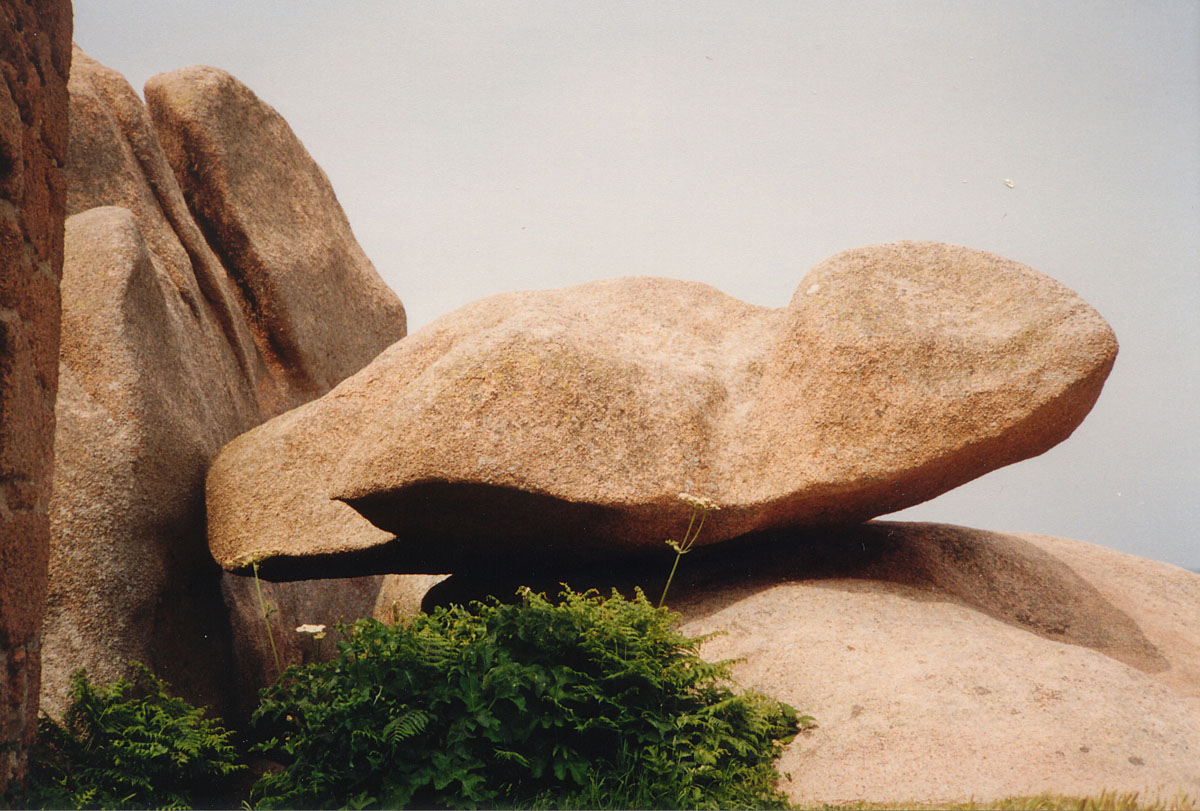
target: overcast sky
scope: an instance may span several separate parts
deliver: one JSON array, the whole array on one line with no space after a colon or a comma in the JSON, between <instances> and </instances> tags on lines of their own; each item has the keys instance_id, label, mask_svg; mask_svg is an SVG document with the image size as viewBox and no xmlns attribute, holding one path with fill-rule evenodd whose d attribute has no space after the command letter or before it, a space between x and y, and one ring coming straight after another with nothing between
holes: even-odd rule
<instances>
[{"instance_id":1,"label":"overcast sky","mask_svg":"<svg viewBox=\"0 0 1200 811\"><path fill-rule=\"evenodd\" d=\"M670 2L445 2L341 0L75 0L75 39L90 56L123 73L138 90L152 74L205 63L230 71L282 114L331 179L361 245L406 305L411 331L471 300L506 290L556 287L604 277L648 274L707 282L750 303L783 307L810 266L846 248L899 239L932 239L988 250L1035 267L1073 288L1111 322L1122 348L1096 409L1072 437L1043 456L1001 469L898 517L1072 537L1200 570L1200 3L1195 0L885 0Z\"/></svg>"}]
</instances>

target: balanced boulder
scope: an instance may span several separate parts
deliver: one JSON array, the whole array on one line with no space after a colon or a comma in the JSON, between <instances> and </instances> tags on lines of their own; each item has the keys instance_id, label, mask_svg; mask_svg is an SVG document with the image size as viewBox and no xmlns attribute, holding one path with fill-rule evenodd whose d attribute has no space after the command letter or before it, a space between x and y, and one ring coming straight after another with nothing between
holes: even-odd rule
<instances>
[{"instance_id":1,"label":"balanced boulder","mask_svg":"<svg viewBox=\"0 0 1200 811\"><path fill-rule=\"evenodd\" d=\"M979 251L933 243L898 243L846 252L818 266L802 281L789 307L773 309L744 304L707 285L653 278L614 279L551 291L503 294L468 305L402 340L328 394L235 439L217 457L208 477L209 541L214 557L227 569L243 569L254 559L274 577L338 576L351 572L456 572L618 557L653 549L680 532L677 496L684 491L722 504L707 520L702 545L774 528L855 523L922 502L990 470L1043 452L1068 436L1092 407L1116 355L1116 341L1106 322L1072 291L1028 267Z\"/></svg>"}]
</instances>

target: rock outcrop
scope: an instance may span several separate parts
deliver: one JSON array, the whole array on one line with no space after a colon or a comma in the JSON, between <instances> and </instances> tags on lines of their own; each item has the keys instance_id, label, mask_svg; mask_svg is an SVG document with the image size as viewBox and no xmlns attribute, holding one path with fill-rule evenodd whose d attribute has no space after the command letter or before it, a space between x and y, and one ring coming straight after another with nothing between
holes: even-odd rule
<instances>
[{"instance_id":1,"label":"rock outcrop","mask_svg":"<svg viewBox=\"0 0 1200 811\"><path fill-rule=\"evenodd\" d=\"M787 746L778 769L795 777L781 786L800 807L858 802L937 804L1046 793L1097 795L1106 790L1170 802L1180 792L1195 797L1200 789L1200 575L1075 540L933 524L873 522L856 527L779 532L695 550L681 562L667 598L668 607L682 614L681 632L697 636L719 631L700 651L706 660L737 659L736 681L788 702L820 724ZM654 565L596 564L526 584L553 595L563 579L575 590L617 588L631 597L635 586L657 601L673 558L665 547ZM500 583L483 576L454 575L428 592L426 607L512 593L519 581Z\"/></svg>"},{"instance_id":2,"label":"rock outcrop","mask_svg":"<svg viewBox=\"0 0 1200 811\"><path fill-rule=\"evenodd\" d=\"M65 185L62 169L67 153L68 125L67 79L70 67L72 19L69 0L50 0L37 4L0 0L0 798L10 784L23 782L38 716L42 625L47 580L58 358Z\"/></svg>"},{"instance_id":3,"label":"rock outcrop","mask_svg":"<svg viewBox=\"0 0 1200 811\"><path fill-rule=\"evenodd\" d=\"M1116 354L1116 341L1104 320L1070 290L1028 267L982 252L935 243L899 243L845 252L811 270L787 308L771 309L744 304L706 285L651 278L616 279L557 290L500 295L466 306L399 342L325 396L238 437L221 452L208 475L210 549L224 567L237 570L256 558L276 578L359 572L459 572L609 558L657 549L678 530L676 495L684 491L716 500L724 509L708 518L701 544L783 527L855 523L922 502L990 470L1043 452L1068 436L1092 407Z\"/></svg>"},{"instance_id":4,"label":"rock outcrop","mask_svg":"<svg viewBox=\"0 0 1200 811\"><path fill-rule=\"evenodd\" d=\"M155 78L147 90L154 117L122 77L76 50L71 76L71 132L60 388L49 592L46 616L44 700L51 711L61 710L70 673L82 666L101 682L121 676L129 660L144 661L189 699L223 709L276 674L258 660L266 626L242 621L257 610L257 593L238 578L222 574L205 549L204 476L209 462L223 444L246 430L323 392L405 334L404 308L358 248L325 177L278 114L227 73L196 67ZM284 611L272 619L285 655L295 659L302 647L279 629L372 615L380 579L363 582L272 586L268 597Z\"/></svg>"},{"instance_id":5,"label":"rock outcrop","mask_svg":"<svg viewBox=\"0 0 1200 811\"><path fill-rule=\"evenodd\" d=\"M826 543L810 538L748 556L744 549L672 589L672 606L684 613L686 634L726 629L702 649L706 659L746 657L734 670L739 681L787 701L818 718L820 727L789 745L779 765L797 778L784 786L794 802L943 802L1037 794L1098 795L1103 789L1165 800L1200 792L1196 756L1200 743L1200 575L1076 541L1043 536L1002 534L948 526L882 523L842 531Z\"/></svg>"},{"instance_id":6,"label":"rock outcrop","mask_svg":"<svg viewBox=\"0 0 1200 811\"><path fill-rule=\"evenodd\" d=\"M289 387L311 396L323 392L361 368L406 331L405 309L376 273L354 237L325 173L311 160L280 115L225 72L209 67L194 67L152 77L146 84L146 102L165 152L200 229L240 289L247 319L260 337L259 348L287 376Z\"/></svg>"}]
</instances>

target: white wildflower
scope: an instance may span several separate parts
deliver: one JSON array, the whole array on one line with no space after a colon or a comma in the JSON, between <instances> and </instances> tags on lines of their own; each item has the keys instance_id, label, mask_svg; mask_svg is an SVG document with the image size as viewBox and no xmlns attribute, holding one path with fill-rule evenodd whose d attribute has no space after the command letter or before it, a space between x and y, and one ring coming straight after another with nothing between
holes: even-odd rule
<instances>
[{"instance_id":1,"label":"white wildflower","mask_svg":"<svg viewBox=\"0 0 1200 811\"><path fill-rule=\"evenodd\" d=\"M711 499L686 493L679 493L678 499L694 508L710 512L720 511L720 505Z\"/></svg>"},{"instance_id":2,"label":"white wildflower","mask_svg":"<svg viewBox=\"0 0 1200 811\"><path fill-rule=\"evenodd\" d=\"M320 624L304 624L295 628L295 631L299 633L311 634L318 638L325 635L326 625Z\"/></svg>"}]
</instances>

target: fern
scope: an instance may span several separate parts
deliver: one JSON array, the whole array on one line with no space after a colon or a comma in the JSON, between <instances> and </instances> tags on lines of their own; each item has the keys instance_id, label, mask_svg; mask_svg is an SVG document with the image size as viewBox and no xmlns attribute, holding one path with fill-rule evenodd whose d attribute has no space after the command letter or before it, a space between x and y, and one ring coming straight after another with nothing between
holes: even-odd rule
<instances>
[{"instance_id":1,"label":"fern","mask_svg":"<svg viewBox=\"0 0 1200 811\"><path fill-rule=\"evenodd\" d=\"M231 776L244 769L230 740L232 734L204 716L204 711L166 693L166 684L135 662L131 677L106 686L92 686L83 670L72 675L70 693L71 701L60 723L44 715L39 719L37 744L33 756L26 804L36 807L71 808L108 808L141 807L187 808L194 804L211 804L221 797Z\"/></svg>"},{"instance_id":2,"label":"fern","mask_svg":"<svg viewBox=\"0 0 1200 811\"><path fill-rule=\"evenodd\" d=\"M728 680L731 662L706 663L696 654L705 638L688 638L675 631L676 615L650 605L640 591L634 600L566 590L556 603L524 589L518 605L478 604L441 609L393 627L362 619L347 632L335 660L290 668L276 686L266 690L252 720L255 751L283 765L282 770L264 775L252 790L252 800L264 807L452 807L595 804L597 796L618 807L780 807L786 802L775 786L774 761L800 726L794 710L761 695L735 692Z\"/></svg>"},{"instance_id":3,"label":"fern","mask_svg":"<svg viewBox=\"0 0 1200 811\"><path fill-rule=\"evenodd\" d=\"M420 734L432 720L432 716L422 710L412 710L392 720L383 728L383 735L392 746L396 746L402 742Z\"/></svg>"}]
</instances>

